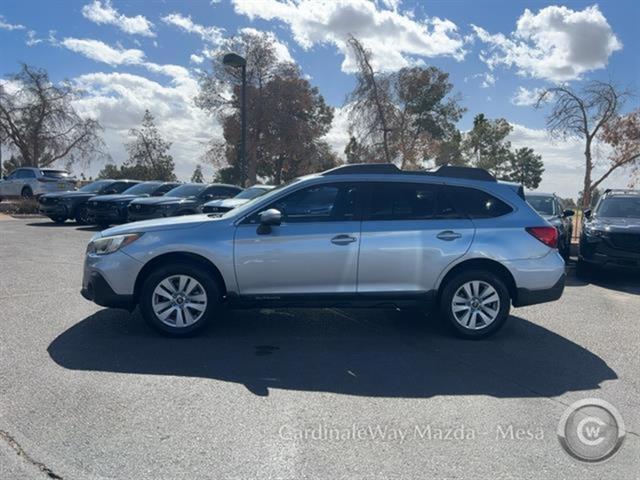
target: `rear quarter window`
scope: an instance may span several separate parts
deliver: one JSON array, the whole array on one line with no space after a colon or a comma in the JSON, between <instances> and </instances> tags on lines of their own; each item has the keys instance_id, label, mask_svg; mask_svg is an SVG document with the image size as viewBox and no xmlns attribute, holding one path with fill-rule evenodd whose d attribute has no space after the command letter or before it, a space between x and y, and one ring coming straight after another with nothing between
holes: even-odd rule
<instances>
[{"instance_id":1,"label":"rear quarter window","mask_svg":"<svg viewBox=\"0 0 640 480\"><path fill-rule=\"evenodd\" d=\"M512 212L513 210L509 205L492 195L482 190L470 187L447 186L445 188L455 206L458 211L466 213L469 217L474 219L493 218L502 216Z\"/></svg>"}]
</instances>

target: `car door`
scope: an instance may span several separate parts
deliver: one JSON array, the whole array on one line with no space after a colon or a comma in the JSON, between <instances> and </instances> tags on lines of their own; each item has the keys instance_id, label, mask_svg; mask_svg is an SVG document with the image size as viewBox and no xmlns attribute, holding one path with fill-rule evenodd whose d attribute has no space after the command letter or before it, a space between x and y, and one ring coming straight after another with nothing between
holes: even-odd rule
<instances>
[{"instance_id":1,"label":"car door","mask_svg":"<svg viewBox=\"0 0 640 480\"><path fill-rule=\"evenodd\" d=\"M376 182L369 185L363 216L359 259L357 289L358 293L396 293L419 294L432 291L440 274L452 262L466 253L473 239L474 227L472 221L456 211L445 192L445 186L437 184L404 182Z\"/></svg>"},{"instance_id":2,"label":"car door","mask_svg":"<svg viewBox=\"0 0 640 480\"><path fill-rule=\"evenodd\" d=\"M0 182L0 195L4 196L9 197L17 195L15 192L16 189L15 184L17 180L19 170L16 170L9 174L6 179Z\"/></svg>"},{"instance_id":3,"label":"car door","mask_svg":"<svg viewBox=\"0 0 640 480\"><path fill-rule=\"evenodd\" d=\"M236 230L234 244L234 259L240 295L335 294L356 293L358 248L360 236L359 204L360 184L348 182L337 182L304 187L287 195L248 217ZM278 209L282 215L281 225L271 227L269 233L262 234L257 230L259 213L270 208Z\"/></svg>"}]
</instances>

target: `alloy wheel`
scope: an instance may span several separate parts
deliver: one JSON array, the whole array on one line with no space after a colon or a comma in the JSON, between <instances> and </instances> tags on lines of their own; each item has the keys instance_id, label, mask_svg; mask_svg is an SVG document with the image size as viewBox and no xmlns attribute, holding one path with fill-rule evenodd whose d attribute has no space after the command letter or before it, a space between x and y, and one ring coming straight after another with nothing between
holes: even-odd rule
<instances>
[{"instance_id":1,"label":"alloy wheel","mask_svg":"<svg viewBox=\"0 0 640 480\"><path fill-rule=\"evenodd\" d=\"M206 292L200 282L190 276L181 274L168 276L158 284L154 290L152 298L152 308L158 320L167 325L173 327L182 328L190 326L200 320L206 310L208 301Z\"/></svg>"},{"instance_id":2,"label":"alloy wheel","mask_svg":"<svg viewBox=\"0 0 640 480\"><path fill-rule=\"evenodd\" d=\"M487 327L497 319L500 309L500 298L495 288L485 281L477 280L472 280L463 284L458 288L453 296L451 303L451 310L456 321L463 327L470 330L479 330Z\"/></svg>"}]
</instances>

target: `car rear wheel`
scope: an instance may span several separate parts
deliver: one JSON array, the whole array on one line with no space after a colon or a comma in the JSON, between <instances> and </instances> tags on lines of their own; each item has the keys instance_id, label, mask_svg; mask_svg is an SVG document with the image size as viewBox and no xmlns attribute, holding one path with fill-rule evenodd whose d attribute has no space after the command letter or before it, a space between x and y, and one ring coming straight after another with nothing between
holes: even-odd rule
<instances>
[{"instance_id":1,"label":"car rear wheel","mask_svg":"<svg viewBox=\"0 0 640 480\"><path fill-rule=\"evenodd\" d=\"M215 315L220 313L220 291L216 283L208 272L198 265L182 264L174 264L157 268L144 281L140 294L140 307L143 317L151 326L165 334L172 336L179 337L191 335L205 326Z\"/></svg>"},{"instance_id":2,"label":"car rear wheel","mask_svg":"<svg viewBox=\"0 0 640 480\"><path fill-rule=\"evenodd\" d=\"M475 270L460 273L451 278L444 287L440 299L440 308L442 317L457 335L465 338L478 339L486 337L493 334L503 326L509 314L510 306L510 296L508 290L503 281L499 276L491 272Z\"/></svg>"},{"instance_id":3,"label":"car rear wheel","mask_svg":"<svg viewBox=\"0 0 640 480\"><path fill-rule=\"evenodd\" d=\"M76 222L81 225L85 225L89 223L90 223L90 217L87 206L85 205L81 205L76 209L75 218Z\"/></svg>"},{"instance_id":4,"label":"car rear wheel","mask_svg":"<svg viewBox=\"0 0 640 480\"><path fill-rule=\"evenodd\" d=\"M33 197L33 192L31 188L27 186L22 189L21 194L22 198L29 199Z\"/></svg>"}]
</instances>

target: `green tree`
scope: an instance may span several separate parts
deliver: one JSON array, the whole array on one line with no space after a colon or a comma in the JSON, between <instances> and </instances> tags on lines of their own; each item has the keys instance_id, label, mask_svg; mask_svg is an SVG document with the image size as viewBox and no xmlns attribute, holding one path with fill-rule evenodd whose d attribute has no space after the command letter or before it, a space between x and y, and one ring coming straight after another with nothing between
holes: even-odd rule
<instances>
[{"instance_id":1,"label":"green tree","mask_svg":"<svg viewBox=\"0 0 640 480\"><path fill-rule=\"evenodd\" d=\"M262 33L245 32L227 41L224 46L224 51L236 51L247 59L247 86L246 90L247 116L247 143L245 164L239 157L240 132L240 78L238 69L223 66L218 57L212 63L212 69L200 79L200 92L195 101L198 105L218 118L223 128L224 144L212 144L207 156L218 169L218 174L245 186L255 184L258 176L265 177L276 184L294 177L315 171L320 161L319 154L330 151L322 138L328 132L333 118L333 109L327 105L317 89L304 78L296 65L279 60L276 51L275 38Z\"/></svg>"},{"instance_id":2,"label":"green tree","mask_svg":"<svg viewBox=\"0 0 640 480\"><path fill-rule=\"evenodd\" d=\"M202 171L202 167L199 163L194 170L194 171L191 178L191 182L196 183L204 183L204 176Z\"/></svg>"},{"instance_id":3,"label":"green tree","mask_svg":"<svg viewBox=\"0 0 640 480\"><path fill-rule=\"evenodd\" d=\"M474 117L473 126L472 130L466 134L463 144L463 148L470 163L474 166L479 168L483 168L491 172L496 177L501 178L507 175L511 165L511 143L506 139L512 130L511 125L503 118L492 120L487 119L484 114L480 113Z\"/></svg>"},{"instance_id":4,"label":"green tree","mask_svg":"<svg viewBox=\"0 0 640 480\"><path fill-rule=\"evenodd\" d=\"M175 165L172 157L169 153L171 143L163 140L154 122L154 118L148 110L145 110L141 128L129 130L129 134L133 140L125 145L130 157L124 163L121 170L129 173L132 178L143 180L175 181L176 177L174 171Z\"/></svg>"},{"instance_id":5,"label":"green tree","mask_svg":"<svg viewBox=\"0 0 640 480\"><path fill-rule=\"evenodd\" d=\"M464 166L468 164L467 160L463 154L462 147L462 134L456 129L450 136L439 143L434 160L436 166L445 166L449 165L458 166Z\"/></svg>"},{"instance_id":6,"label":"green tree","mask_svg":"<svg viewBox=\"0 0 640 480\"><path fill-rule=\"evenodd\" d=\"M533 149L526 147L517 150L511 154L509 171L502 179L520 183L528 189L534 190L539 186L544 170L544 166L541 155L535 153Z\"/></svg>"}]
</instances>

